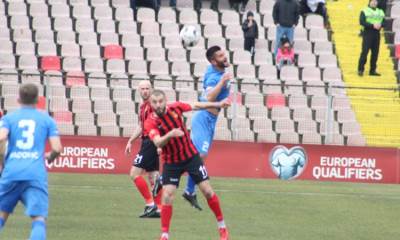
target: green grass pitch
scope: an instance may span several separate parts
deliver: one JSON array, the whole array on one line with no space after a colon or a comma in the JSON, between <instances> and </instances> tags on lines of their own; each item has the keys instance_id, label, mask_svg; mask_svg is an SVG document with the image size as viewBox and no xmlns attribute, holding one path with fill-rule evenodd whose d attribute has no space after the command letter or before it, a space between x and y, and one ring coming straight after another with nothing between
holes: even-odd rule
<instances>
[{"instance_id":1,"label":"green grass pitch","mask_svg":"<svg viewBox=\"0 0 400 240\"><path fill-rule=\"evenodd\" d=\"M398 240L400 235L400 185L359 184L300 181L286 181L250 179L212 178L212 185L220 197L226 221L231 233L231 240L360 240ZM119 175L51 174L49 180L49 189L51 198L50 215L48 222L48 240L158 240L160 227L160 219L139 219L138 215L142 212L144 203L127 176ZM218 239L215 220L203 198L200 199L204 210L200 212L190 207L180 196L185 178L182 178L181 187L176 197L170 235L170 240L209 240ZM23 213L23 209L20 204L0 234L0 239L11 240L27 240L30 230L30 221Z\"/></svg>"}]
</instances>

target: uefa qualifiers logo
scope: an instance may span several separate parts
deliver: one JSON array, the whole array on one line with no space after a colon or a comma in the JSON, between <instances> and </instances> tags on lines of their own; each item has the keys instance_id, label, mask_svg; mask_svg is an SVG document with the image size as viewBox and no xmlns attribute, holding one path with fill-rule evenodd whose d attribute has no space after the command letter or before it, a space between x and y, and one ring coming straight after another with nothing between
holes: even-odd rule
<instances>
[{"instance_id":1,"label":"uefa qualifiers logo","mask_svg":"<svg viewBox=\"0 0 400 240\"><path fill-rule=\"evenodd\" d=\"M269 163L273 171L280 179L285 180L289 180L294 179L301 175L305 168L307 164L308 158L305 151L302 147L298 146L293 147L289 149L282 145L278 145L271 150L269 157Z\"/></svg>"}]
</instances>

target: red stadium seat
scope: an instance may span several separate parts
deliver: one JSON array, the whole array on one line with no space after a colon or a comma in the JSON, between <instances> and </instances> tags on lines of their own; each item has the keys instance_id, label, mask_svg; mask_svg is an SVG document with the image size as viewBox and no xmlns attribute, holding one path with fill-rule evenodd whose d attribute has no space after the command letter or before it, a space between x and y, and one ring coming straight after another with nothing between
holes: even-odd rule
<instances>
[{"instance_id":1,"label":"red stadium seat","mask_svg":"<svg viewBox=\"0 0 400 240\"><path fill-rule=\"evenodd\" d=\"M397 44L395 47L395 55L396 59L400 59L400 44Z\"/></svg>"},{"instance_id":2,"label":"red stadium seat","mask_svg":"<svg viewBox=\"0 0 400 240\"><path fill-rule=\"evenodd\" d=\"M57 56L45 56L41 58L41 69L45 71L50 70L60 70L61 68L60 58Z\"/></svg>"},{"instance_id":3,"label":"red stadium seat","mask_svg":"<svg viewBox=\"0 0 400 240\"><path fill-rule=\"evenodd\" d=\"M37 109L45 110L46 108L46 98L44 96L40 96L38 97L38 101L37 106L36 104Z\"/></svg>"},{"instance_id":4,"label":"red stadium seat","mask_svg":"<svg viewBox=\"0 0 400 240\"><path fill-rule=\"evenodd\" d=\"M284 106L286 105L286 100L284 95L282 94L268 94L266 100L266 106L269 108Z\"/></svg>"},{"instance_id":5,"label":"red stadium seat","mask_svg":"<svg viewBox=\"0 0 400 240\"><path fill-rule=\"evenodd\" d=\"M66 81L66 85L70 87L71 86L85 86L85 76L83 72L68 72L67 74Z\"/></svg>"},{"instance_id":6,"label":"red stadium seat","mask_svg":"<svg viewBox=\"0 0 400 240\"><path fill-rule=\"evenodd\" d=\"M232 104L235 103L239 105L243 104L242 103L242 97L241 93L236 93L236 97L235 99L234 94L235 93L231 92L228 98L228 99Z\"/></svg>"},{"instance_id":7,"label":"red stadium seat","mask_svg":"<svg viewBox=\"0 0 400 240\"><path fill-rule=\"evenodd\" d=\"M106 45L104 49L104 58L107 59L123 59L123 50L121 46L117 45Z\"/></svg>"},{"instance_id":8,"label":"red stadium seat","mask_svg":"<svg viewBox=\"0 0 400 240\"><path fill-rule=\"evenodd\" d=\"M72 123L72 113L68 111L62 111L58 112L54 112L53 115L54 120L58 123L62 122L65 123Z\"/></svg>"}]
</instances>

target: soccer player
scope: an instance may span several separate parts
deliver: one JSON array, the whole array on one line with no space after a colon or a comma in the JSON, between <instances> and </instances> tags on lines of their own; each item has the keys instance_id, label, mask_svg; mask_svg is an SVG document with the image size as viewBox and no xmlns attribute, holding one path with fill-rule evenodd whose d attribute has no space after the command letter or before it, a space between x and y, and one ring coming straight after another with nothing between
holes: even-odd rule
<instances>
[{"instance_id":1,"label":"soccer player","mask_svg":"<svg viewBox=\"0 0 400 240\"><path fill-rule=\"evenodd\" d=\"M232 75L224 70L230 66L224 51L218 46L214 46L207 49L206 56L211 65L207 69L204 76L203 87L203 92L200 98L200 102L217 102L221 101L229 96L230 88L230 80ZM198 111L193 115L191 122L191 136L193 143L200 154L200 157L205 161L213 140L219 109L206 109ZM201 208L197 200L195 189L195 181L188 175L186 188L182 196L194 207L201 211Z\"/></svg>"},{"instance_id":2,"label":"soccer player","mask_svg":"<svg viewBox=\"0 0 400 240\"><path fill-rule=\"evenodd\" d=\"M228 232L224 220L218 197L214 192L209 182L207 171L195 147L192 142L188 132L182 119L182 113L188 111L209 108L224 108L229 106L228 101L218 102L200 102L192 104L177 102L168 105L164 91L154 90L150 98L151 105L154 111L145 122L144 129L156 146L162 148L163 170L162 176L163 190L161 217L162 234L160 240L168 240L169 236L169 228L173 209L172 205L176 190L179 185L180 177L184 172L188 172L207 200L209 206L215 215L218 222L220 236L220 240L228 240Z\"/></svg>"},{"instance_id":3,"label":"soccer player","mask_svg":"<svg viewBox=\"0 0 400 240\"><path fill-rule=\"evenodd\" d=\"M151 82L147 80L139 81L138 89L143 102L140 107L139 120L139 125L138 127L128 141L125 150L125 154L131 154L132 142L141 136L142 141L140 150L133 161L133 164L130 170L130 176L132 180L141 194L145 201L144 213L139 217L160 217L160 214L156 205L160 205L161 199L161 194L158 194L154 199L143 176L147 171L149 178L150 184L154 186L154 179L158 177L159 161L157 149L153 143L143 131L143 125L148 116L153 112L149 102L149 98L152 90Z\"/></svg>"},{"instance_id":4,"label":"soccer player","mask_svg":"<svg viewBox=\"0 0 400 240\"><path fill-rule=\"evenodd\" d=\"M1 161L2 174L0 180L0 230L4 227L5 223L19 201L23 203L26 209L25 213L32 218L32 224L30 240L46 240L46 219L48 215L48 187L47 172L45 166L44 157L50 163L58 157L62 149L58 131L54 120L47 114L36 110L35 106L38 100L38 88L32 84L25 84L20 87L18 100L21 105L20 109L4 116L0 123L0 135L1 157L4 157L6 140L8 143L4 164ZM49 153L44 154L47 139L49 141L52 151Z\"/></svg>"}]
</instances>

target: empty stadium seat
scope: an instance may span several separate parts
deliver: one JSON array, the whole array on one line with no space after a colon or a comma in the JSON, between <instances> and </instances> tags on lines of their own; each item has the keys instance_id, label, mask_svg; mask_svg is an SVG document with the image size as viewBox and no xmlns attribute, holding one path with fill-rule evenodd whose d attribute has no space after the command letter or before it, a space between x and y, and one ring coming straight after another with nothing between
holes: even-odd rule
<instances>
[{"instance_id":1,"label":"empty stadium seat","mask_svg":"<svg viewBox=\"0 0 400 240\"><path fill-rule=\"evenodd\" d=\"M266 106L269 108L282 107L286 105L286 99L284 95L280 94L268 94L266 98Z\"/></svg>"},{"instance_id":2,"label":"empty stadium seat","mask_svg":"<svg viewBox=\"0 0 400 240\"><path fill-rule=\"evenodd\" d=\"M398 43L395 47L395 56L398 60L400 57L400 46Z\"/></svg>"},{"instance_id":3,"label":"empty stadium seat","mask_svg":"<svg viewBox=\"0 0 400 240\"><path fill-rule=\"evenodd\" d=\"M60 70L61 68L60 58L56 56L45 56L41 58L41 62L40 64L41 68L43 71L52 70Z\"/></svg>"},{"instance_id":4,"label":"empty stadium seat","mask_svg":"<svg viewBox=\"0 0 400 240\"><path fill-rule=\"evenodd\" d=\"M198 20L197 19L197 14L194 10L188 9L181 9L181 11L179 13L179 23L182 24L197 24Z\"/></svg>"},{"instance_id":5,"label":"empty stadium seat","mask_svg":"<svg viewBox=\"0 0 400 240\"><path fill-rule=\"evenodd\" d=\"M123 50L121 46L117 45L106 45L104 48L104 58L107 59L123 59Z\"/></svg>"},{"instance_id":6,"label":"empty stadium seat","mask_svg":"<svg viewBox=\"0 0 400 240\"><path fill-rule=\"evenodd\" d=\"M167 23L169 24L176 23L176 13L173 9L169 8L162 8L158 11L157 18L158 22L161 23Z\"/></svg>"},{"instance_id":7,"label":"empty stadium seat","mask_svg":"<svg viewBox=\"0 0 400 240\"><path fill-rule=\"evenodd\" d=\"M308 14L305 20L305 26L307 29L318 28L323 29L324 27L324 21L322 16L317 14L310 14L309 16Z\"/></svg>"},{"instance_id":8,"label":"empty stadium seat","mask_svg":"<svg viewBox=\"0 0 400 240\"><path fill-rule=\"evenodd\" d=\"M85 76L83 72L77 71L71 71L73 72L68 72L66 76L66 86L70 86L68 87L75 86L85 86Z\"/></svg>"},{"instance_id":9,"label":"empty stadium seat","mask_svg":"<svg viewBox=\"0 0 400 240\"><path fill-rule=\"evenodd\" d=\"M57 112L53 112L52 116L53 118L57 123L58 124L63 123L67 123L71 124L72 123L73 117L72 113L68 111L59 111ZM69 125L71 126L73 125Z\"/></svg>"}]
</instances>

